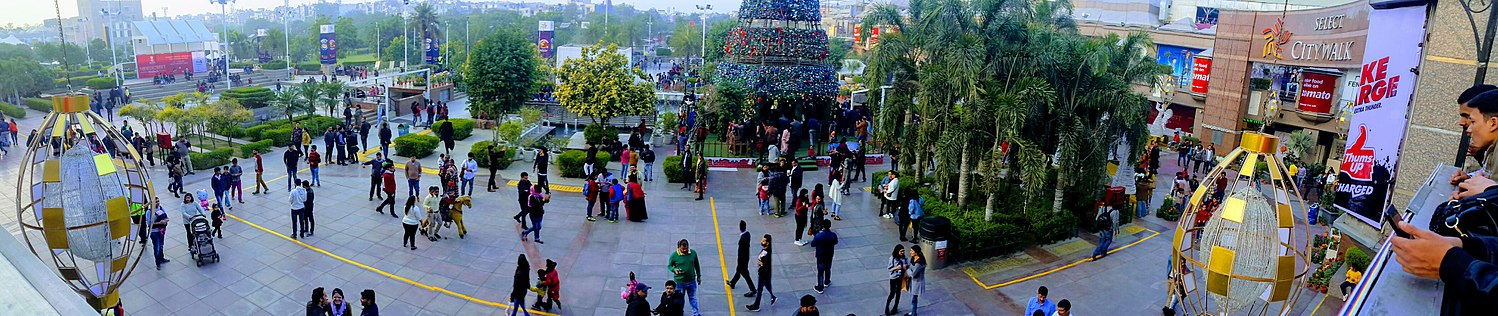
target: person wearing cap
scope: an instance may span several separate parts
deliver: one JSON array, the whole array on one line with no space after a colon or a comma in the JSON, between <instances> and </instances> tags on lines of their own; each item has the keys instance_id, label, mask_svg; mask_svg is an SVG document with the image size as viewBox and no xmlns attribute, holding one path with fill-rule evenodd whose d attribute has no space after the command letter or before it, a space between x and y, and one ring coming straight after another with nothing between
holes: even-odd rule
<instances>
[{"instance_id":1,"label":"person wearing cap","mask_svg":"<svg viewBox=\"0 0 1498 316\"><path fill-rule=\"evenodd\" d=\"M650 287L643 283L638 283L633 286L633 293L627 302L627 307L625 316L651 316L652 311L648 301L648 291Z\"/></svg>"},{"instance_id":2,"label":"person wearing cap","mask_svg":"<svg viewBox=\"0 0 1498 316\"><path fill-rule=\"evenodd\" d=\"M819 311L816 306L817 300L813 295L807 294L800 298L800 306L795 316L820 316Z\"/></svg>"}]
</instances>

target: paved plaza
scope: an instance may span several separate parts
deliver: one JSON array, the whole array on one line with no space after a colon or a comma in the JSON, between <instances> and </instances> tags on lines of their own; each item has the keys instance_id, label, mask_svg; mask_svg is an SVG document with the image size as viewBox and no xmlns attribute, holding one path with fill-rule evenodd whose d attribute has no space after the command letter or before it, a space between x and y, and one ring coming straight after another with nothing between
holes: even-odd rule
<instances>
[{"instance_id":1,"label":"paved plaza","mask_svg":"<svg viewBox=\"0 0 1498 316\"><path fill-rule=\"evenodd\" d=\"M707 199L697 201L678 184L666 183L657 164L657 181L644 183L650 219L645 222L586 222L582 194L558 190L547 207L541 244L520 241L518 224L509 218L518 211L514 187L507 185L497 192L484 191L488 172L481 171L475 185L473 208L464 212L469 234L460 240L452 229L443 230L450 239L433 242L418 237L419 250L400 248L401 220L372 210L380 202L369 200L369 170L357 166L323 166L321 187L316 187L316 236L291 240L286 176L279 148L264 156L269 194L243 194L244 203L235 203L221 239L214 240L223 261L200 267L192 265L181 229L168 229L165 253L171 261L158 271L151 266L149 252L120 291L126 312L139 315L300 315L313 287L342 288L357 310L357 292L373 288L384 315L495 315L506 311L517 255L527 255L534 271L548 259L558 262L563 306L551 312L564 315L621 315L626 305L619 295L631 271L652 288L650 300L653 306L670 274L665 265L678 239L687 239L700 256L704 281L697 289L702 315L748 315L744 283L731 290L721 282L733 273L740 220L746 221L752 236L768 233L775 237L774 292L781 300L760 311L768 315L792 315L801 295L814 294L826 315L878 315L887 293L886 260L899 235L894 224L875 215L878 202L859 181L845 201L842 221L834 221L832 228L840 236L830 289L823 294L814 293L814 249L793 245L794 219L759 216L753 186L755 175L749 171L711 171ZM1038 286L1049 286L1052 299L1070 299L1079 315L1152 315L1165 301L1164 269L1173 223L1150 217L1125 227L1114 247L1127 247L1098 262L1075 262L1090 252L1097 239L1088 234L1054 245L1032 249L1010 257L928 271L930 285L920 299L922 315L1017 315ZM180 219L179 202L164 190L168 181L163 166L151 168L154 181L174 225ZM1327 314L1342 302L1334 296L1317 309L1325 295L1307 293L1297 314ZM0 161L0 180L15 182L21 154L14 150ZM208 170L185 178L189 190L208 189ZM581 186L580 179L560 179L553 163L552 184L559 188ZM519 160L501 175L508 181L531 166ZM42 113L32 112L21 124L22 132L39 124ZM13 234L17 232L14 212L0 212L5 226ZM253 179L253 162L243 161L247 189ZM0 190L0 203L14 203L15 190ZM822 172L808 172L807 188L826 175ZM398 181L398 205L405 201L406 182ZM900 301L900 313L910 311L909 292ZM1168 187L1162 177L1154 206ZM459 144L453 153L463 158L469 146ZM425 176L422 185L436 184L436 175ZM461 100L455 104L454 116L463 116ZM488 132L477 132L468 142L486 138ZM657 147L661 158L671 149ZM310 177L302 163L300 177Z\"/></svg>"}]
</instances>

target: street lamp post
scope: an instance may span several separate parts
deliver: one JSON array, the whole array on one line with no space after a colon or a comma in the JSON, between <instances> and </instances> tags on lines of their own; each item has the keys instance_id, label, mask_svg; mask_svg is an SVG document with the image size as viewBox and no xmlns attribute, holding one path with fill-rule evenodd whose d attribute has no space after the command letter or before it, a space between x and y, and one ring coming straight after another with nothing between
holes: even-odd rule
<instances>
[{"instance_id":1,"label":"street lamp post","mask_svg":"<svg viewBox=\"0 0 1498 316\"><path fill-rule=\"evenodd\" d=\"M1492 0L1463 0L1459 2L1463 7L1470 21L1474 21L1477 14L1487 13L1485 33L1480 37L1475 23L1471 23L1471 29L1474 35L1474 41L1478 50L1476 54L1476 70L1473 81L1475 85L1484 84L1495 35L1498 36L1498 10L1492 10ZM1467 156L1467 148L1470 142L1470 134L1463 130L1457 149L1457 154L1454 165L1463 166Z\"/></svg>"},{"instance_id":2,"label":"street lamp post","mask_svg":"<svg viewBox=\"0 0 1498 316\"><path fill-rule=\"evenodd\" d=\"M211 4L221 4L221 13L223 28L222 26L223 32L220 36L222 40L221 44L220 56L223 61L223 77L227 90L232 88L232 81L228 80L229 71L228 50L228 46L227 31L228 27L227 10L227 5L236 1L234 0L209 0Z\"/></svg>"},{"instance_id":3,"label":"street lamp post","mask_svg":"<svg viewBox=\"0 0 1498 316\"><path fill-rule=\"evenodd\" d=\"M111 55L112 68L119 67L115 46L112 40L114 36L113 37L111 25L112 21L111 16L120 14L120 12L111 12L104 9L100 10L101 15L105 16L105 35L106 45L110 47ZM113 76L119 84L123 85L123 73L117 69L112 69Z\"/></svg>"},{"instance_id":4,"label":"street lamp post","mask_svg":"<svg viewBox=\"0 0 1498 316\"><path fill-rule=\"evenodd\" d=\"M283 6L285 10L283 14L283 37L285 41L285 62L288 73L288 79L293 78L295 69L290 58L290 49L289 40L290 36L289 29L289 18L292 13L292 9L289 5L289 0L283 0Z\"/></svg>"},{"instance_id":5,"label":"street lamp post","mask_svg":"<svg viewBox=\"0 0 1498 316\"><path fill-rule=\"evenodd\" d=\"M409 61L409 51L410 37L407 18L408 16L406 9L409 5L410 1L406 0L402 6L403 40L402 38L403 50L403 58L400 65L405 66Z\"/></svg>"},{"instance_id":6,"label":"street lamp post","mask_svg":"<svg viewBox=\"0 0 1498 316\"><path fill-rule=\"evenodd\" d=\"M700 56L703 60L703 63L705 63L706 38L707 26L707 17L708 11L712 9L712 5L709 4L705 5L698 5L697 8L701 11L702 29L702 44Z\"/></svg>"}]
</instances>

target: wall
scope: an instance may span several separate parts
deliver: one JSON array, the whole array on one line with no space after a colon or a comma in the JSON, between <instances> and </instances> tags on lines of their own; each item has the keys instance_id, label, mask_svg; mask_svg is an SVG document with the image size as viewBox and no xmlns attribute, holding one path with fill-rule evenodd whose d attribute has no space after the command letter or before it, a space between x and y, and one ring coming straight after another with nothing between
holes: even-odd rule
<instances>
[{"instance_id":1,"label":"wall","mask_svg":"<svg viewBox=\"0 0 1498 316\"><path fill-rule=\"evenodd\" d=\"M1404 208L1422 181L1437 165L1452 165L1457 152L1460 130L1456 124L1457 112L1456 97L1464 90L1472 85L1476 69L1476 45L1467 14L1461 5L1455 2L1434 3L1428 22L1427 44L1413 103L1403 145L1393 200L1397 207ZM1490 67L1485 83L1498 85L1498 71ZM1486 25L1486 14L1478 14L1472 17L1479 30Z\"/></svg>"}]
</instances>

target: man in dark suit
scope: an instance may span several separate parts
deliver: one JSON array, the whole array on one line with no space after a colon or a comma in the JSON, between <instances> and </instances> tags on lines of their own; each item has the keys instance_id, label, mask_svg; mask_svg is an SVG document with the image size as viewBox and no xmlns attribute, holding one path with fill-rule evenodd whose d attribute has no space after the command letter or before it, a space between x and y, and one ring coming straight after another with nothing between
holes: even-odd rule
<instances>
[{"instance_id":1,"label":"man in dark suit","mask_svg":"<svg viewBox=\"0 0 1498 316\"><path fill-rule=\"evenodd\" d=\"M741 275L749 286L750 291L745 294L746 297L751 297L755 295L754 289L756 289L752 278L747 267L750 258L751 236L747 229L747 223L742 220L739 222L740 232L738 243L738 253L735 272L731 280L727 281L727 285L731 288L735 287Z\"/></svg>"}]
</instances>

